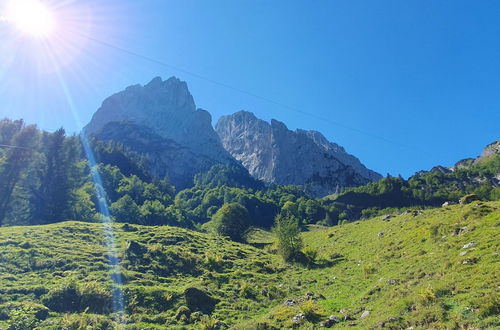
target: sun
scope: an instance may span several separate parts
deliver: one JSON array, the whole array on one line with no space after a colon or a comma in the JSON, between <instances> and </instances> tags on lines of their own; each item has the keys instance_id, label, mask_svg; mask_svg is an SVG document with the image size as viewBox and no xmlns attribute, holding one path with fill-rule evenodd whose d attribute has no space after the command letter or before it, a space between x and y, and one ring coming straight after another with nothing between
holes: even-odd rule
<instances>
[{"instance_id":1,"label":"sun","mask_svg":"<svg viewBox=\"0 0 500 330\"><path fill-rule=\"evenodd\" d=\"M6 20L12 24L23 33L38 38L45 38L51 35L55 31L56 25L54 14L46 4L40 0L10 0L7 4L5 11Z\"/></svg>"}]
</instances>

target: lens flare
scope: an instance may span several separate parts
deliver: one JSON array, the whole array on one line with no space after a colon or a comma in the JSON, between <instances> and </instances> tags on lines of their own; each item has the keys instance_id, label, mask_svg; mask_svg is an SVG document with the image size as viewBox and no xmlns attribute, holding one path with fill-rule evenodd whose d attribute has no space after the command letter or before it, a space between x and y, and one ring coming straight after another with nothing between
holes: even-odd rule
<instances>
[{"instance_id":1,"label":"lens flare","mask_svg":"<svg viewBox=\"0 0 500 330\"><path fill-rule=\"evenodd\" d=\"M5 20L13 24L21 32L34 37L41 38L49 37L56 30L56 20L54 14L46 4L38 0L10 0L7 4L5 11Z\"/></svg>"}]
</instances>

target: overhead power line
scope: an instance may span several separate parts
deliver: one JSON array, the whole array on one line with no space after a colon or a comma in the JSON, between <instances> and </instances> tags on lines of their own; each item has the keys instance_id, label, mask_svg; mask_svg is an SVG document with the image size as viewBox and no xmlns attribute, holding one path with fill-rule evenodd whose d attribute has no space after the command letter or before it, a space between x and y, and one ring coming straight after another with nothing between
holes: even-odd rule
<instances>
[{"instance_id":1,"label":"overhead power line","mask_svg":"<svg viewBox=\"0 0 500 330\"><path fill-rule=\"evenodd\" d=\"M12 145L0 144L0 147L5 148L15 148L19 149L32 150L32 148L18 146Z\"/></svg>"},{"instance_id":2,"label":"overhead power line","mask_svg":"<svg viewBox=\"0 0 500 330\"><path fill-rule=\"evenodd\" d=\"M225 88L231 90L235 91L283 108L299 113L348 130L395 145L405 148L413 149L422 153L428 153L428 152L417 147L394 141L378 135L353 127L344 124L323 116L308 112L296 107L291 106L267 97L259 95L225 83L213 79L176 66L154 58L135 52L85 34L75 32L75 34L101 45L124 53L137 58L174 70Z\"/></svg>"}]
</instances>

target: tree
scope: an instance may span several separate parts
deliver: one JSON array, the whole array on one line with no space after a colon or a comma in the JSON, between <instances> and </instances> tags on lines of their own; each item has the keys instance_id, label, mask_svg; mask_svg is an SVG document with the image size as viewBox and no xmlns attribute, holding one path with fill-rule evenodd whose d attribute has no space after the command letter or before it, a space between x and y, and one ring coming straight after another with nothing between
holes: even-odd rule
<instances>
[{"instance_id":1,"label":"tree","mask_svg":"<svg viewBox=\"0 0 500 330\"><path fill-rule=\"evenodd\" d=\"M28 126L15 133L10 142L11 146L6 154L5 160L2 162L0 170L0 226L1 226L10 204L13 192L24 171L28 166L33 153L33 148L36 143L37 134L37 130L35 126Z\"/></svg>"},{"instance_id":2,"label":"tree","mask_svg":"<svg viewBox=\"0 0 500 330\"><path fill-rule=\"evenodd\" d=\"M118 222L122 222L141 223L142 217L141 210L135 202L129 195L125 195L111 205L110 209L112 214Z\"/></svg>"},{"instance_id":3,"label":"tree","mask_svg":"<svg viewBox=\"0 0 500 330\"><path fill-rule=\"evenodd\" d=\"M298 219L292 214L288 212L284 212L277 215L275 221L275 226L273 230L277 238L278 251L285 261L290 261L296 259L300 255L303 244Z\"/></svg>"},{"instance_id":4,"label":"tree","mask_svg":"<svg viewBox=\"0 0 500 330\"><path fill-rule=\"evenodd\" d=\"M220 235L227 236L232 240L237 241L243 241L243 235L249 226L250 219L248 211L245 207L238 203L231 203L227 204L224 204L215 214L212 219L215 232Z\"/></svg>"},{"instance_id":5,"label":"tree","mask_svg":"<svg viewBox=\"0 0 500 330\"><path fill-rule=\"evenodd\" d=\"M69 176L69 170L71 165L70 152L69 148L73 145L66 143L65 130L61 128L53 133L44 133L43 142L45 149L44 153L45 165L42 169L38 169L40 180L40 185L32 190L33 199L32 203L34 207L33 216L33 223L40 223L44 224L63 220L64 213L68 213L69 208L71 201L71 179ZM42 167L40 163L38 167Z\"/></svg>"},{"instance_id":6,"label":"tree","mask_svg":"<svg viewBox=\"0 0 500 330\"><path fill-rule=\"evenodd\" d=\"M166 208L159 200L150 201L152 200L146 200L142 206L140 207L143 220L145 225L164 225L169 224L169 219Z\"/></svg>"}]
</instances>

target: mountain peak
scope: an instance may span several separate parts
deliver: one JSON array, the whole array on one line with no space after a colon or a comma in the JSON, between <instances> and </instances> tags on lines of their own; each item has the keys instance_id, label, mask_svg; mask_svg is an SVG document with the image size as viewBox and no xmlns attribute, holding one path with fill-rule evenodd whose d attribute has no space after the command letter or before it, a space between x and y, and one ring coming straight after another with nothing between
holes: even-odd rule
<instances>
[{"instance_id":1,"label":"mountain peak","mask_svg":"<svg viewBox=\"0 0 500 330\"><path fill-rule=\"evenodd\" d=\"M299 129L295 131L290 131L283 122L273 119L270 123L258 118L252 113L245 111L240 111L232 115L221 117L216 126L216 130L225 148L235 158L243 164L254 177L269 183L300 185L304 186L309 193L318 196L324 196L334 191L339 186L352 186L361 185L379 179L381 176L362 165L357 158L345 152L343 148L334 143L329 142L322 134L316 131L307 131Z\"/></svg>"},{"instance_id":2,"label":"mountain peak","mask_svg":"<svg viewBox=\"0 0 500 330\"><path fill-rule=\"evenodd\" d=\"M101 129L109 122L114 121L130 121L142 125L149 126L159 134L169 138L171 133L172 124L172 120L181 120L181 116L192 115L196 112L196 107L192 96L189 91L186 83L175 77L163 81L161 77L156 77L144 86L140 85L129 86L124 90L113 95L104 100L101 106L93 116L91 122L83 129L87 133L96 133ZM211 126L211 122L207 123Z\"/></svg>"},{"instance_id":3,"label":"mountain peak","mask_svg":"<svg viewBox=\"0 0 500 330\"><path fill-rule=\"evenodd\" d=\"M161 163L165 171L158 170L154 172L166 174L173 180L187 174L192 177L195 173L208 170L212 165L220 163L234 163L234 160L223 147L218 136L212 127L211 116L207 111L197 108L185 82L175 77L164 80L160 77L156 77L145 85L134 85L107 98L93 116L91 121L84 129L85 133L122 141L126 139L129 145L139 146L150 143L159 150L148 150L149 154L156 155L156 162ZM150 135L128 133L128 137L120 133L126 126L109 126L108 123L130 123L144 131L149 131ZM172 168L170 162L175 161L183 167L182 169ZM119 127L112 132L104 132L111 127ZM173 143L168 142L157 143L157 141L172 141ZM155 136L154 140L150 140L150 136ZM137 141L132 141L130 137L134 137ZM161 150L161 145L166 146Z\"/></svg>"}]
</instances>

